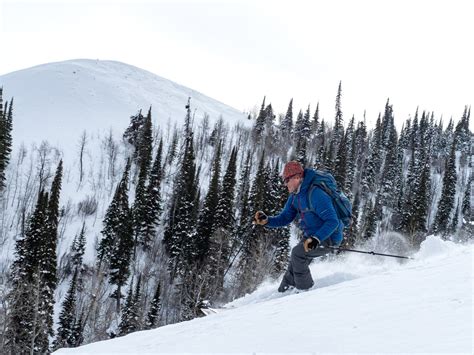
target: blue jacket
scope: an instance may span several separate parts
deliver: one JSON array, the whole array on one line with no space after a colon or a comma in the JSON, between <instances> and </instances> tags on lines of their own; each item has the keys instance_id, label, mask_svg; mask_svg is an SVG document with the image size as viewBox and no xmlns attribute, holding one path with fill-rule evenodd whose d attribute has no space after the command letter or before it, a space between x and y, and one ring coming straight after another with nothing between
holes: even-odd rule
<instances>
[{"instance_id":1,"label":"blue jacket","mask_svg":"<svg viewBox=\"0 0 474 355\"><path fill-rule=\"evenodd\" d=\"M308 195L315 172L311 169L304 169L304 178L298 192L290 194L283 210L276 216L268 217L268 222L266 226L272 228L285 226L289 224L297 217L301 220L299 226L304 233L305 238L313 236L317 237L321 242L330 238L333 244L338 245L342 242L343 237L342 233L343 229L343 224L339 219L333 206L332 199L320 188L314 188L312 194L312 205L315 211L311 211L308 205Z\"/></svg>"}]
</instances>

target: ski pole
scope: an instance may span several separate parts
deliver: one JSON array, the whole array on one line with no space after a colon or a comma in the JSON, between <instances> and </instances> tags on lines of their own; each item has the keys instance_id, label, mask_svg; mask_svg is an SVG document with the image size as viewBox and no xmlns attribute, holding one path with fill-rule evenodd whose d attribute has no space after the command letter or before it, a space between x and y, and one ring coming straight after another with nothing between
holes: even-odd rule
<instances>
[{"instance_id":1,"label":"ski pole","mask_svg":"<svg viewBox=\"0 0 474 355\"><path fill-rule=\"evenodd\" d=\"M364 251L351 249L345 248L336 247L330 246L324 247L327 248L340 251L346 251L360 253L374 255L390 257L406 259L413 259L413 258L406 256L395 255L391 254L377 253L373 251Z\"/></svg>"},{"instance_id":2,"label":"ski pole","mask_svg":"<svg viewBox=\"0 0 474 355\"><path fill-rule=\"evenodd\" d=\"M225 276L232 266L235 260L240 253L247 241L250 236L251 233L249 233L244 239L240 247L227 268L223 275L224 278ZM255 228L256 224L253 224L252 228L252 232Z\"/></svg>"}]
</instances>

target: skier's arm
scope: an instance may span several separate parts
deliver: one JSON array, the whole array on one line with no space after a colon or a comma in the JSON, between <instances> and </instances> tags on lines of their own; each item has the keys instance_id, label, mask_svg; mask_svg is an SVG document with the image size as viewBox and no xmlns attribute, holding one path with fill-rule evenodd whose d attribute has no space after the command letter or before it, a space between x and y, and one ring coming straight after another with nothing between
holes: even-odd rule
<instances>
[{"instance_id":1,"label":"skier's arm","mask_svg":"<svg viewBox=\"0 0 474 355\"><path fill-rule=\"evenodd\" d=\"M268 222L265 226L272 228L285 226L291 223L294 219L296 217L297 211L293 206L292 202L294 197L293 195L290 195L285 205L283 210L281 211L279 215L273 216L269 216L268 218Z\"/></svg>"},{"instance_id":2,"label":"skier's arm","mask_svg":"<svg viewBox=\"0 0 474 355\"><path fill-rule=\"evenodd\" d=\"M318 217L323 220L324 223L316 230L315 235L321 242L325 240L333 233L338 229L340 221L334 208L331 197L327 194L320 188L315 188L313 191L311 198L312 198L312 204Z\"/></svg>"}]
</instances>

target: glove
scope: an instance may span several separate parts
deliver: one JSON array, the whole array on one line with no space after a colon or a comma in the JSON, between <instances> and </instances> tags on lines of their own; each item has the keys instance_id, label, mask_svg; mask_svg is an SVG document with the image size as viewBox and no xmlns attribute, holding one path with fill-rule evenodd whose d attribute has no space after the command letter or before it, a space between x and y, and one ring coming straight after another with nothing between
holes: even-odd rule
<instances>
[{"instance_id":1,"label":"glove","mask_svg":"<svg viewBox=\"0 0 474 355\"><path fill-rule=\"evenodd\" d=\"M305 252L309 252L309 251L314 249L318 247L320 243L319 239L313 236L308 238L304 241L304 248Z\"/></svg>"},{"instance_id":2,"label":"glove","mask_svg":"<svg viewBox=\"0 0 474 355\"><path fill-rule=\"evenodd\" d=\"M264 225L268 223L268 216L262 211L257 211L254 218L254 224L260 225Z\"/></svg>"}]
</instances>

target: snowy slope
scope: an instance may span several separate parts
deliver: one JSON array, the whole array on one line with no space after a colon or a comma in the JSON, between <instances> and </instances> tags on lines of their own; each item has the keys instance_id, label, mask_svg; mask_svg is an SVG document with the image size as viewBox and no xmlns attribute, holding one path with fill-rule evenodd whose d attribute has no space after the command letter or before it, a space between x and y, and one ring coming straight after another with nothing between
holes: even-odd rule
<instances>
[{"instance_id":1,"label":"snowy slope","mask_svg":"<svg viewBox=\"0 0 474 355\"><path fill-rule=\"evenodd\" d=\"M141 109L146 113L151 104L153 120L163 128L170 118L172 124L184 121L185 107L189 96L197 121L207 113L213 122L221 116L233 126L234 122L247 121L243 113L198 92L180 85L137 67L114 61L84 60L72 60L41 65L0 76L0 84L4 89L4 101L14 96L14 120L13 141L15 147L24 142L28 148L32 142L39 143L43 140L48 140L52 145L57 146L66 153L70 150L76 151L80 135L85 129L91 134L107 132L111 127L114 132L121 134L128 125L130 116L135 114Z\"/></svg>"},{"instance_id":2,"label":"snowy slope","mask_svg":"<svg viewBox=\"0 0 474 355\"><path fill-rule=\"evenodd\" d=\"M218 314L106 341L91 344L75 349L60 349L54 354L89 354L120 353L135 354L158 353L226 353L230 352L251 354L256 352L277 353L297 352L328 353L352 352L359 353L472 353L473 349L473 263L473 246L458 245L429 236L412 261L402 264L389 258L381 259L370 256L350 255L331 261L319 262L312 265L312 273L318 275L318 285L309 292L282 296L274 292L278 283L266 283L251 295L235 301Z\"/></svg>"},{"instance_id":3,"label":"snowy slope","mask_svg":"<svg viewBox=\"0 0 474 355\"><path fill-rule=\"evenodd\" d=\"M142 109L145 116L151 105L154 131L164 138L165 153L175 125L181 130L186 113L186 105L190 96L195 129L199 129L203 116L208 115L210 128L221 116L226 125L233 128L235 124L246 126L252 124L243 113L198 92L139 68L119 62L82 59L45 64L0 76L0 85L3 89L4 103L14 97L13 132L13 149L10 163L7 168L7 186L4 200L0 201L0 228L4 229L0 236L0 268L4 268L12 259L15 239L18 234L18 220L21 213L18 206L26 204L25 211L31 211L34 207L37 189L32 182L37 183L41 160L44 159L45 173L51 179L61 158L64 163L64 176L60 203L71 211L71 217L62 222L58 251L60 257L70 246L73 237L80 229L84 220L73 213L78 210L79 203L90 196L99 202L97 214L86 221L89 242L87 248L85 260L91 262L94 250L92 241L102 228L101 221L116 185L121 176L128 153L122 141L122 134L130 123L130 117ZM108 167L107 156L109 134L117 148L113 168ZM84 132L86 137L83 160L79 160L80 141ZM44 140L48 142L47 149L38 149ZM84 179L79 181L79 166L83 171Z\"/></svg>"}]
</instances>

